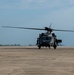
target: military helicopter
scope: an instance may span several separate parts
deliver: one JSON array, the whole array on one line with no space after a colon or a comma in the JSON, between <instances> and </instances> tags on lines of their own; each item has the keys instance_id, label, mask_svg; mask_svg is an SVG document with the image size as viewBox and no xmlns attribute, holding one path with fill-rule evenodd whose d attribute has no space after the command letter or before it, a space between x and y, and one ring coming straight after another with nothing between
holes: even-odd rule
<instances>
[{"instance_id":1,"label":"military helicopter","mask_svg":"<svg viewBox=\"0 0 74 75\"><path fill-rule=\"evenodd\" d=\"M54 31L58 31L69 32L74 32L73 30L67 30L53 29L51 28L51 24L49 27L41 28L33 28L23 27L19 27L7 26L3 26L1 27L7 28L11 28L24 29L37 30L43 30L47 32L39 34L39 36L38 36L36 45L37 45L39 49L42 47L49 47L50 50L50 47L53 47L55 50L56 48L59 44L60 43L62 43L62 40L61 39L57 39L57 35L56 37L55 33L51 33Z\"/></svg>"}]
</instances>

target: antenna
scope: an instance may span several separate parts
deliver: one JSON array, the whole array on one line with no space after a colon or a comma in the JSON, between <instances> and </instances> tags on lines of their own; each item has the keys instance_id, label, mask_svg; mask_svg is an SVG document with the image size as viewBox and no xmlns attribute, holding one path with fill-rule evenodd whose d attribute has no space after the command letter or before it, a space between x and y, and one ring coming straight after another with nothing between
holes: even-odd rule
<instances>
[{"instance_id":1,"label":"antenna","mask_svg":"<svg viewBox=\"0 0 74 75\"><path fill-rule=\"evenodd\" d=\"M49 27L50 28L51 28L52 22L51 23Z\"/></svg>"}]
</instances>

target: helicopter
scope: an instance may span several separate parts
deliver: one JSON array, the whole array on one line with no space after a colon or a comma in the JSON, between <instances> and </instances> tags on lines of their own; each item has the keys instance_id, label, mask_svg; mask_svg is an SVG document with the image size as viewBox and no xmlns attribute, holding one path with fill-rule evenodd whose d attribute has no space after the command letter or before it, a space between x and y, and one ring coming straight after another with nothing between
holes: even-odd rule
<instances>
[{"instance_id":1,"label":"helicopter","mask_svg":"<svg viewBox=\"0 0 74 75\"><path fill-rule=\"evenodd\" d=\"M69 32L74 32L73 30L65 30L55 29L51 28L51 24L49 27L41 28L31 28L25 27L21 27L7 26L1 26L4 28L12 28L23 29L36 30L43 30L47 32L39 34L39 36L38 36L36 45L37 45L40 50L42 46L43 47L49 47L50 50L50 47L53 47L55 50L59 44L63 42L62 41L61 39L57 39L57 36L55 35L56 34L51 32L56 31Z\"/></svg>"}]
</instances>

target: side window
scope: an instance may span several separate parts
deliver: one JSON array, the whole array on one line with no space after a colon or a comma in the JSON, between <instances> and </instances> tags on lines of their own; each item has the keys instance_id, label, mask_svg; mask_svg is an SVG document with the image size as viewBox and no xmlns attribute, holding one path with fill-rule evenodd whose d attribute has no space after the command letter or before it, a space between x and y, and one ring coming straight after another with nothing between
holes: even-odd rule
<instances>
[{"instance_id":1,"label":"side window","mask_svg":"<svg viewBox=\"0 0 74 75\"><path fill-rule=\"evenodd\" d=\"M49 40L48 36L47 38L46 36L46 40Z\"/></svg>"}]
</instances>

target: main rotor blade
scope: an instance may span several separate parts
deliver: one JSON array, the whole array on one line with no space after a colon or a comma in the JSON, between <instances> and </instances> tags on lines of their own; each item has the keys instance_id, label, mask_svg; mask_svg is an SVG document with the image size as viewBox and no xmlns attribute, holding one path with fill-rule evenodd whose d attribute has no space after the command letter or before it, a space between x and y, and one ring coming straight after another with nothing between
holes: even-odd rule
<instances>
[{"instance_id":1,"label":"main rotor blade","mask_svg":"<svg viewBox=\"0 0 74 75\"><path fill-rule=\"evenodd\" d=\"M37 28L33 28L21 27L17 27L7 26L3 26L1 27L8 28L15 28L22 29L26 29L37 30L44 30L46 29Z\"/></svg>"},{"instance_id":2,"label":"main rotor blade","mask_svg":"<svg viewBox=\"0 0 74 75\"><path fill-rule=\"evenodd\" d=\"M23 27L19 27L7 26L3 26L1 27L8 28L14 28L21 29L25 29L36 30L40 30L53 31L57 31L70 32L74 32L74 30L65 30L55 29L49 28L51 29L47 28L43 28L45 29L39 28L33 28Z\"/></svg>"},{"instance_id":3,"label":"main rotor blade","mask_svg":"<svg viewBox=\"0 0 74 75\"><path fill-rule=\"evenodd\" d=\"M74 30L62 30L56 29L52 29L52 31L58 31L69 32L74 32Z\"/></svg>"}]
</instances>

